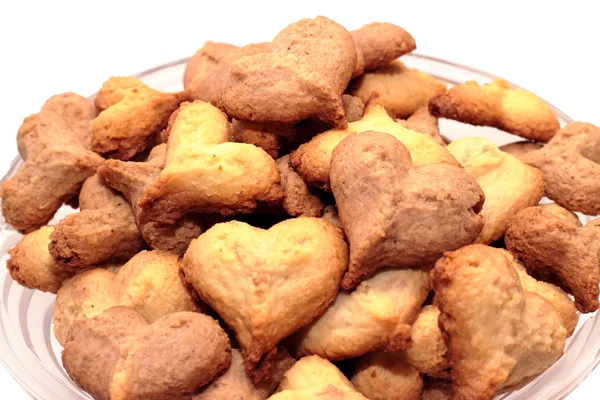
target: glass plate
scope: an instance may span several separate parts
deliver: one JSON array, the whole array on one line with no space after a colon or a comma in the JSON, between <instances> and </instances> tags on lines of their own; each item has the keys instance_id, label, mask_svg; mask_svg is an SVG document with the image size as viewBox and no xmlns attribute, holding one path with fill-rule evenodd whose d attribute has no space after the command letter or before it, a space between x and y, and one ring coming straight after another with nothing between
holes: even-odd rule
<instances>
[{"instance_id":1,"label":"glass plate","mask_svg":"<svg viewBox=\"0 0 600 400\"><path fill-rule=\"evenodd\" d=\"M28 393L36 399L49 400L91 399L69 379L61 364L61 347L54 337L52 324L54 301L54 295L26 289L14 282L5 266L8 250L16 244L22 236L16 232L0 217L0 360L12 375ZM562 399L587 377L600 360L600 328L593 314L581 315L574 335L567 342L565 354L547 371L521 390L503 395L498 399ZM471 80L486 84L498 77L467 67L423 55L411 54L401 58L409 66L426 72L451 85ZM149 86L164 91L182 91L182 78L187 58L151 69L137 75ZM452 140L468 136L486 136L500 145L519 140L519 138L492 128L475 127L448 120L440 120L441 133ZM3 180L13 175L24 162L17 156ZM75 210L63 205L51 223L53 224ZM552 106L562 125L573 121L565 114ZM588 218L581 216L584 221Z\"/></svg>"}]
</instances>

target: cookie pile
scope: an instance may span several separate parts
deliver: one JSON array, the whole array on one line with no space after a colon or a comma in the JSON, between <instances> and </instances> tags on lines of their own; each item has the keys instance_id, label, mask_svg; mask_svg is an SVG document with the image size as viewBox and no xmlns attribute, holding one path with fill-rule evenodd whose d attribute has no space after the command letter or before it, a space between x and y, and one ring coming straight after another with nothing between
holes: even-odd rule
<instances>
[{"instance_id":1,"label":"cookie pile","mask_svg":"<svg viewBox=\"0 0 600 400\"><path fill-rule=\"evenodd\" d=\"M38 113L26 118L16 137L24 166L1 186L2 212L7 222L26 236L11 250L7 266L13 278L26 287L56 293L53 334L64 347L61 360L72 379L95 399L416 399L486 399L522 387L551 366L561 356L581 314L598 310L600 225L594 220L583 227L574 213L600 214L600 128L580 122L561 127L551 108L533 94L499 80L483 85L471 81L451 88L430 75L403 65L401 57L417 48L414 38L399 26L376 22L351 32L324 16L291 23L270 42L244 46L207 42L189 59L184 76L184 92L162 93L133 78L113 77L104 83L93 102L72 92L52 96ZM497 128L525 139L500 148L484 137L469 137L450 142L440 135L438 118ZM80 209L52 226L46 226L63 203ZM539 205L544 195L556 203Z\"/></svg>"}]
</instances>

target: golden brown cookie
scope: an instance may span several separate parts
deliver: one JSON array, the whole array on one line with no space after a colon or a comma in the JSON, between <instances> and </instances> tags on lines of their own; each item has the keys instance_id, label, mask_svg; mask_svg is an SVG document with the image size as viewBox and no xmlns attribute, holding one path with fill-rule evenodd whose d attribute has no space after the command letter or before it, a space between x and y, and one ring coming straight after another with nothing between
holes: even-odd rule
<instances>
[{"instance_id":1,"label":"golden brown cookie","mask_svg":"<svg viewBox=\"0 0 600 400\"><path fill-rule=\"evenodd\" d=\"M290 348L293 353L300 356L315 354L325 359L336 360L356 357L374 350L396 351L408 347L411 335L410 329L430 291L428 271L405 269L390 269L380 271L360 284L352 293L340 292L335 300L323 315L306 327L299 330L291 339L293 344Z\"/></svg>"},{"instance_id":2,"label":"golden brown cookie","mask_svg":"<svg viewBox=\"0 0 600 400\"><path fill-rule=\"evenodd\" d=\"M31 232L47 224L61 205L77 195L84 181L95 173L96 168L103 163L103 158L91 151L91 123L96 114L93 102L74 93L64 93L48 99L39 113L31 115L24 120L17 134L18 151L26 162L14 175L1 185L2 213L7 222L21 233Z\"/></svg>"},{"instance_id":3,"label":"golden brown cookie","mask_svg":"<svg viewBox=\"0 0 600 400\"><path fill-rule=\"evenodd\" d=\"M346 130L332 129L316 136L310 141L304 144L291 154L291 165L302 177L308 183L321 189L330 190L329 180L331 155L335 147L345 138L353 134L372 130L391 134L406 146L410 152L413 163L417 165L442 162L459 165L452 155L443 147L427 136L405 128L392 119L376 98L370 100L366 106L364 114L361 120L349 124Z\"/></svg>"},{"instance_id":4,"label":"golden brown cookie","mask_svg":"<svg viewBox=\"0 0 600 400\"><path fill-rule=\"evenodd\" d=\"M215 104L222 90L224 78L228 75L231 64L240 57L248 55L252 55L271 52L271 43L262 43L250 44L240 47L225 43L219 43L207 41L194 55L187 63L184 75L184 87L190 96L192 100L201 100Z\"/></svg>"},{"instance_id":5,"label":"golden brown cookie","mask_svg":"<svg viewBox=\"0 0 600 400\"><path fill-rule=\"evenodd\" d=\"M307 142L318 134L324 132L333 128L332 125L315 119L309 119L302 121L296 125L296 135L289 145L289 150L296 150L301 145ZM344 110L348 123L354 122L360 120L363 116L365 105L362 100L357 97L346 94L342 94L342 99Z\"/></svg>"},{"instance_id":6,"label":"golden brown cookie","mask_svg":"<svg viewBox=\"0 0 600 400\"><path fill-rule=\"evenodd\" d=\"M575 329L579 319L575 305L572 299L560 288L550 283L537 280L528 274L524 265L517 260L509 251L502 249L503 253L509 260L519 275L521 285L524 291L537 294L545 299L552 304L563 321L563 325L567 332L567 337L571 336Z\"/></svg>"},{"instance_id":7,"label":"golden brown cookie","mask_svg":"<svg viewBox=\"0 0 600 400\"><path fill-rule=\"evenodd\" d=\"M498 147L503 151L516 157L522 160L524 155L533 151L541 149L542 145L538 143L530 141L520 141Z\"/></svg>"},{"instance_id":8,"label":"golden brown cookie","mask_svg":"<svg viewBox=\"0 0 600 400\"><path fill-rule=\"evenodd\" d=\"M381 267L416 267L435 262L443 253L472 243L482 229L484 219L479 215L485 196L475 181L462 168L446 163L440 163L414 166L408 149L390 134L369 131L347 137L333 151L331 163L331 186L337 205L340 219L350 246L350 264L342 282L342 288L349 290Z\"/></svg>"},{"instance_id":9,"label":"golden brown cookie","mask_svg":"<svg viewBox=\"0 0 600 400\"><path fill-rule=\"evenodd\" d=\"M230 137L227 116L213 105L199 101L184 103L172 118L164 167L152 184L146 188L138 203L141 209L137 222L143 224L153 221L161 224L172 225L187 214L195 212L217 212L227 215L239 212L251 212L260 204L277 204L282 196L279 171L274 161L267 153L253 145L229 142Z\"/></svg>"},{"instance_id":10,"label":"golden brown cookie","mask_svg":"<svg viewBox=\"0 0 600 400\"><path fill-rule=\"evenodd\" d=\"M462 164L468 174L474 178L485 194L485 201L481 212L484 222L484 227L474 243L489 244L501 238L508 227L509 222L519 210L538 204L544 193L544 182L542 172L525 164L517 158L501 151L493 142L487 139L478 137L468 137L455 140L447 146L448 151Z\"/></svg>"},{"instance_id":11,"label":"golden brown cookie","mask_svg":"<svg viewBox=\"0 0 600 400\"><path fill-rule=\"evenodd\" d=\"M428 106L423 106L419 108L405 120L397 120L398 123L408 129L431 137L437 143L445 147L446 144L440 134L438 118L429 112Z\"/></svg>"},{"instance_id":12,"label":"golden brown cookie","mask_svg":"<svg viewBox=\"0 0 600 400\"><path fill-rule=\"evenodd\" d=\"M286 350L279 350L273 365L273 373L269 379L256 385L250 380L245 371L243 356L239 350L233 349L231 353L231 365L224 374L220 376L203 389L200 393L192 396L190 400L229 400L233 399L248 400L265 400L275 391L282 379L285 372L293 366L295 361Z\"/></svg>"},{"instance_id":13,"label":"golden brown cookie","mask_svg":"<svg viewBox=\"0 0 600 400\"><path fill-rule=\"evenodd\" d=\"M69 376L95 399L155 399L180 398L185 395L193 393L213 380L218 374L229 366L231 361L231 348L227 335L215 320L203 314L190 312L180 312L164 316L150 324L136 311L127 307L114 307L93 318L76 323L70 332L62 354L62 362Z\"/></svg>"},{"instance_id":14,"label":"golden brown cookie","mask_svg":"<svg viewBox=\"0 0 600 400\"><path fill-rule=\"evenodd\" d=\"M66 216L56 225L50 237L51 241L48 247L51 254L61 268L77 272L81 271L93 266L112 261L127 261L146 246L138 228L132 208L124 197L104 184L98 176L94 175L86 180L80 192L79 201L80 212Z\"/></svg>"},{"instance_id":15,"label":"golden brown cookie","mask_svg":"<svg viewBox=\"0 0 600 400\"><path fill-rule=\"evenodd\" d=\"M47 249L50 242L50 236L55 228L46 226L25 235L13 248L8 251L10 258L5 262L12 278L20 284L28 288L41 290L47 292L55 293L58 291L65 279L69 278L73 273L59 267Z\"/></svg>"},{"instance_id":16,"label":"golden brown cookie","mask_svg":"<svg viewBox=\"0 0 600 400\"><path fill-rule=\"evenodd\" d=\"M481 87L474 80L453 87L443 94L430 100L430 111L438 117L447 118L478 126L491 126L522 137L532 140L547 142L553 137L560 127L557 117L548 104L534 94L523 89L513 89L504 79L498 79Z\"/></svg>"},{"instance_id":17,"label":"golden brown cookie","mask_svg":"<svg viewBox=\"0 0 600 400\"><path fill-rule=\"evenodd\" d=\"M73 324L79 321L91 318L112 307L119 305L133 307L151 323L161 316L179 311L198 311L196 298L180 276L180 269L177 256L162 251L144 251L135 256L116 273L103 268L91 269L66 280L58 291L54 313L54 332L58 342L64 345L69 331Z\"/></svg>"},{"instance_id":18,"label":"golden brown cookie","mask_svg":"<svg viewBox=\"0 0 600 400\"><path fill-rule=\"evenodd\" d=\"M166 145L162 144L153 148L146 162L126 162L118 160L108 160L97 170L98 174L107 185L122 193L132 206L135 217L142 236L149 246L155 249L167 251L177 254L183 254L191 241L201 234L208 222L196 215L192 214L186 215L172 224L162 224L155 221L149 221L145 223L139 223L139 216L141 212L139 201L148 187L152 185L163 168L166 150Z\"/></svg>"},{"instance_id":19,"label":"golden brown cookie","mask_svg":"<svg viewBox=\"0 0 600 400\"><path fill-rule=\"evenodd\" d=\"M394 60L416 49L416 41L408 32L399 26L389 23L385 23L373 22L351 32L354 41L358 49L362 52L364 61L364 70L370 70L385 66Z\"/></svg>"},{"instance_id":20,"label":"golden brown cookie","mask_svg":"<svg viewBox=\"0 0 600 400\"><path fill-rule=\"evenodd\" d=\"M450 378L450 365L447 356L447 348L438 324L438 318L440 314L440 310L434 305L426 305L421 311L411 328L411 341L408 347L402 353L402 358L411 366L421 372L430 376L445 378Z\"/></svg>"},{"instance_id":21,"label":"golden brown cookie","mask_svg":"<svg viewBox=\"0 0 600 400\"><path fill-rule=\"evenodd\" d=\"M214 309L234 331L245 359L246 369L254 383L268 376L269 357L279 342L323 313L336 296L341 278L347 266L347 246L337 228L320 218L299 217L281 222L266 230L253 227L243 222L233 221L215 225L191 243L183 259L183 269L187 280L191 283L202 299Z\"/></svg>"},{"instance_id":22,"label":"golden brown cookie","mask_svg":"<svg viewBox=\"0 0 600 400\"><path fill-rule=\"evenodd\" d=\"M510 223L505 236L505 243L508 250L519 259L523 261L528 268L534 270L539 268L548 269L555 273L572 292L574 296L577 309L583 313L592 312L598 309L598 303L600 274L599 269L600 235L593 225L580 228L568 222L539 207L531 207L518 212Z\"/></svg>"},{"instance_id":23,"label":"golden brown cookie","mask_svg":"<svg viewBox=\"0 0 600 400\"><path fill-rule=\"evenodd\" d=\"M379 95L383 106L393 115L397 118L407 118L422 106L427 106L430 99L442 94L446 91L446 85L432 76L416 69L410 69L399 61L394 61L389 64L368 72L361 76L351 81L347 89L347 93L360 98L363 102L367 102L375 92Z\"/></svg>"},{"instance_id":24,"label":"golden brown cookie","mask_svg":"<svg viewBox=\"0 0 600 400\"><path fill-rule=\"evenodd\" d=\"M183 80L184 88L188 89L193 79L199 74L205 74L214 78L218 75L215 71L219 70L220 64L234 51L240 47L226 43L208 41L200 48L199 48L186 64ZM209 99L194 98L209 102L211 100Z\"/></svg>"},{"instance_id":25,"label":"golden brown cookie","mask_svg":"<svg viewBox=\"0 0 600 400\"><path fill-rule=\"evenodd\" d=\"M303 181L299 174L294 171L289 165L289 155L285 155L276 161L281 175L281 186L283 193L283 197L282 204L285 211L290 215L295 217L297 216L320 217L323 213L325 206L318 196L316 196L312 189Z\"/></svg>"},{"instance_id":26,"label":"golden brown cookie","mask_svg":"<svg viewBox=\"0 0 600 400\"><path fill-rule=\"evenodd\" d=\"M259 123L234 119L231 124L230 128L232 141L251 144L261 148L273 158L277 160L281 148L293 139L295 135L295 126L290 124L272 123Z\"/></svg>"},{"instance_id":27,"label":"golden brown cookie","mask_svg":"<svg viewBox=\"0 0 600 400\"><path fill-rule=\"evenodd\" d=\"M217 103L230 117L257 122L274 122L295 123L308 118L315 118L342 128L347 125L342 102L342 95L351 77L357 61L355 44L349 32L337 23L325 17L318 17L314 19L303 19L288 26L275 37L271 44L271 53L244 56L233 62L223 83L223 88Z\"/></svg>"},{"instance_id":28,"label":"golden brown cookie","mask_svg":"<svg viewBox=\"0 0 600 400\"><path fill-rule=\"evenodd\" d=\"M448 356L452 370L453 391L455 399L490 399L498 392L517 389L527 383L550 367L563 353L566 337L566 330L559 315L551 304L539 295L523 291L518 274L501 250L482 245L470 245L455 251L445 253L430 274L436 295L435 300L440 309L439 324L448 347Z\"/></svg>"},{"instance_id":29,"label":"golden brown cookie","mask_svg":"<svg viewBox=\"0 0 600 400\"><path fill-rule=\"evenodd\" d=\"M543 172L546 185L546 196L570 211L577 211L590 215L600 214L600 164L600 128L588 123L576 122L563 127L542 149L528 153L522 157L524 162L539 169Z\"/></svg>"},{"instance_id":30,"label":"golden brown cookie","mask_svg":"<svg viewBox=\"0 0 600 400\"><path fill-rule=\"evenodd\" d=\"M112 77L105 82L95 98L96 104L102 111L92 124L92 150L108 158L128 160L147 149L154 141L154 135L166 128L170 115L178 108L179 104L187 99L187 93L166 93L155 90L147 86L135 77Z\"/></svg>"},{"instance_id":31,"label":"golden brown cookie","mask_svg":"<svg viewBox=\"0 0 600 400\"><path fill-rule=\"evenodd\" d=\"M347 379L341 371L328 361L317 356L308 356L303 358L296 362L294 366L287 371L277 393L269 398L269 400L311 400L315 399L324 400L369 400L355 389L351 382Z\"/></svg>"},{"instance_id":32,"label":"golden brown cookie","mask_svg":"<svg viewBox=\"0 0 600 400\"><path fill-rule=\"evenodd\" d=\"M381 351L367 354L359 358L353 375L351 381L357 390L369 399L374 400L421 400L421 394L423 387L423 378L420 372L409 365L396 353L390 353Z\"/></svg>"},{"instance_id":33,"label":"golden brown cookie","mask_svg":"<svg viewBox=\"0 0 600 400\"><path fill-rule=\"evenodd\" d=\"M543 209L547 211L569 223L575 226L581 227L582 224L578 216L574 213L566 209L555 203L549 203L547 204L540 204L539 206Z\"/></svg>"}]
</instances>

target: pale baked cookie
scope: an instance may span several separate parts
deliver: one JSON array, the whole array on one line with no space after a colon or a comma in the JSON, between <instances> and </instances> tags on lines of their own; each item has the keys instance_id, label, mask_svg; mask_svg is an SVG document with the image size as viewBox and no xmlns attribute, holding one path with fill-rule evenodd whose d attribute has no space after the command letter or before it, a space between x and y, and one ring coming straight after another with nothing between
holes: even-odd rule
<instances>
[{"instance_id":1,"label":"pale baked cookie","mask_svg":"<svg viewBox=\"0 0 600 400\"><path fill-rule=\"evenodd\" d=\"M329 180L331 155L335 147L345 138L353 134L371 130L391 134L401 142L409 150L413 164L417 165L442 162L459 165L453 156L442 146L429 137L420 133L405 128L390 117L378 99L374 98L367 103L362 119L349 124L345 130L334 129L321 133L308 142L304 144L291 154L291 165L302 177L308 184L327 190L331 189Z\"/></svg>"},{"instance_id":2,"label":"pale baked cookie","mask_svg":"<svg viewBox=\"0 0 600 400\"><path fill-rule=\"evenodd\" d=\"M359 358L353 375L351 381L358 391L370 399L375 400L421 400L421 395L423 387L423 378L421 373L406 363L397 353L381 352L374 352L365 355Z\"/></svg>"},{"instance_id":3,"label":"pale baked cookie","mask_svg":"<svg viewBox=\"0 0 600 400\"><path fill-rule=\"evenodd\" d=\"M155 221L139 222L139 217L142 211L139 202L148 187L152 185L162 170L165 161L166 145L162 144L153 148L146 161L140 162L113 160L108 160L98 169L97 173L107 185L122 193L131 205L141 234L148 245L154 249L167 251L177 254L183 254L193 239L197 238L210 223L209 218L203 217L193 214L188 214L170 224L163 224Z\"/></svg>"},{"instance_id":4,"label":"pale baked cookie","mask_svg":"<svg viewBox=\"0 0 600 400\"><path fill-rule=\"evenodd\" d=\"M116 273L103 268L91 269L66 280L58 291L54 313L54 333L59 343L65 345L69 331L74 323L91 318L114 306L131 306L151 323L164 315L179 311L198 311L199 307L196 298L180 276L180 269L177 256L162 251L143 251L131 259Z\"/></svg>"},{"instance_id":5,"label":"pale baked cookie","mask_svg":"<svg viewBox=\"0 0 600 400\"><path fill-rule=\"evenodd\" d=\"M48 246L54 227L50 227L46 226L25 235L13 248L8 251L10 258L5 262L12 278L20 284L28 288L41 290L47 292L56 293L60 288L65 279L71 277L73 273L58 266L48 250Z\"/></svg>"},{"instance_id":6,"label":"pale baked cookie","mask_svg":"<svg viewBox=\"0 0 600 400\"><path fill-rule=\"evenodd\" d=\"M92 123L92 150L108 158L115 158L123 160L128 160L150 147L154 141L154 136L166 127L170 116L187 97L187 93L166 93L155 90L147 86L137 79L130 77L112 77L105 82L95 98L96 105L103 111Z\"/></svg>"},{"instance_id":7,"label":"pale baked cookie","mask_svg":"<svg viewBox=\"0 0 600 400\"><path fill-rule=\"evenodd\" d=\"M308 118L315 118L342 128L347 125L342 102L342 95L347 86L357 62L356 48L352 37L348 31L330 19L320 16L314 19L303 19L288 26L275 37L271 44L271 51L267 53L243 56L232 63L223 85L217 103L230 117L257 122L272 122L295 123Z\"/></svg>"},{"instance_id":8,"label":"pale baked cookie","mask_svg":"<svg viewBox=\"0 0 600 400\"><path fill-rule=\"evenodd\" d=\"M342 276L347 267L348 257L347 246L337 228L320 218L300 217L283 221L266 230L260 229L238 221L217 224L191 243L183 258L183 270L187 279L205 302L220 315L234 331L245 359L246 370L255 384L269 376L269 365L279 342L323 313L336 296Z\"/></svg>"},{"instance_id":9,"label":"pale baked cookie","mask_svg":"<svg viewBox=\"0 0 600 400\"><path fill-rule=\"evenodd\" d=\"M494 127L530 140L547 142L553 137L560 127L558 120L550 106L534 94L523 89L513 89L504 79L498 79L488 84L480 86L474 80L453 87L443 94L430 100L430 109L433 114L439 117L452 119L473 125Z\"/></svg>"},{"instance_id":10,"label":"pale baked cookie","mask_svg":"<svg viewBox=\"0 0 600 400\"><path fill-rule=\"evenodd\" d=\"M538 143L530 141L520 141L498 147L503 151L516 157L522 160L523 156L533 151L541 149L542 145Z\"/></svg>"},{"instance_id":11,"label":"pale baked cookie","mask_svg":"<svg viewBox=\"0 0 600 400\"><path fill-rule=\"evenodd\" d=\"M169 225L175 224L179 219L192 212L217 212L228 215L238 212L251 212L260 204L276 204L281 200L280 175L274 160L263 150L253 145L230 142L229 125L226 115L214 106L200 101L184 103L171 118L167 150L164 167L152 184L147 187L138 202L141 209L137 223L144 224L151 221Z\"/></svg>"},{"instance_id":12,"label":"pale baked cookie","mask_svg":"<svg viewBox=\"0 0 600 400\"><path fill-rule=\"evenodd\" d=\"M578 310L585 313L597 310L599 306L598 302L600 275L599 269L600 239L600 234L595 224L591 223L581 228L539 207L530 207L517 213L509 226L505 236L505 243L508 250L525 263L528 269L548 269L556 274L560 279L573 293Z\"/></svg>"},{"instance_id":13,"label":"pale baked cookie","mask_svg":"<svg viewBox=\"0 0 600 400\"><path fill-rule=\"evenodd\" d=\"M462 164L468 174L474 178L485 194L485 200L481 214L484 220L483 229L474 242L478 243L489 244L503 236L508 226L510 219L520 210L538 204L544 193L544 181L541 171L525 164L517 158L509 154L503 152L490 140L478 137L469 137L456 140L447 146L448 151Z\"/></svg>"},{"instance_id":14,"label":"pale baked cookie","mask_svg":"<svg viewBox=\"0 0 600 400\"><path fill-rule=\"evenodd\" d=\"M289 370L285 374L281 384L277 393L269 398L269 400L311 400L315 399L326 400L336 399L343 400L369 400L361 394L344 375L341 371L328 361L317 356L308 356L301 359Z\"/></svg>"},{"instance_id":15,"label":"pale baked cookie","mask_svg":"<svg viewBox=\"0 0 600 400\"><path fill-rule=\"evenodd\" d=\"M291 141L295 135L295 126L290 124L270 123L257 123L249 121L239 120L234 119L231 124L230 128L232 141L251 144L261 148L276 160L279 156L281 148Z\"/></svg>"},{"instance_id":16,"label":"pale baked cookie","mask_svg":"<svg viewBox=\"0 0 600 400\"><path fill-rule=\"evenodd\" d=\"M283 194L282 206L287 213L292 216L297 216L320 217L323 213L325 206L321 200L303 180L298 173L291 168L289 164L289 155L285 155L276 161L281 175L281 186Z\"/></svg>"},{"instance_id":17,"label":"pale baked cookie","mask_svg":"<svg viewBox=\"0 0 600 400\"><path fill-rule=\"evenodd\" d=\"M364 65L364 70L370 70L385 66L394 60L416 49L416 41L408 32L399 26L389 23L373 22L351 32L354 41L357 47L357 51L362 53L362 57ZM352 76L360 75L358 72Z\"/></svg>"},{"instance_id":18,"label":"pale baked cookie","mask_svg":"<svg viewBox=\"0 0 600 400\"><path fill-rule=\"evenodd\" d=\"M543 172L546 185L546 196L570 211L578 211L588 215L595 215L600 214L600 163L600 128L588 123L576 122L563 127L542 149L530 152L522 157L524 162L539 169Z\"/></svg>"},{"instance_id":19,"label":"pale baked cookie","mask_svg":"<svg viewBox=\"0 0 600 400\"><path fill-rule=\"evenodd\" d=\"M582 224L578 216L574 213L566 209L555 203L549 203L547 204L540 204L539 206L543 209L547 211L569 223L575 226L581 227Z\"/></svg>"},{"instance_id":20,"label":"pale baked cookie","mask_svg":"<svg viewBox=\"0 0 600 400\"><path fill-rule=\"evenodd\" d=\"M450 365L447 356L447 348L438 324L438 318L440 314L440 310L434 305L426 305L421 311L411 328L411 341L408 347L402 353L403 359L411 366L421 372L430 376L445 378L450 378Z\"/></svg>"},{"instance_id":21,"label":"pale baked cookie","mask_svg":"<svg viewBox=\"0 0 600 400\"><path fill-rule=\"evenodd\" d=\"M208 41L191 57L186 66L183 83L186 90L192 100L201 100L215 105L223 87L224 80L228 75L231 64L239 58L248 55L252 55L271 52L271 43L260 43L250 44L240 47L231 44Z\"/></svg>"},{"instance_id":22,"label":"pale baked cookie","mask_svg":"<svg viewBox=\"0 0 600 400\"><path fill-rule=\"evenodd\" d=\"M439 324L448 346L448 357L452 371L454 398L465 398L490 399L499 392L518 389L549 368L563 353L567 333L560 316L550 302L537 294L523 291L518 274L501 250L482 245L472 245L444 254L430 274L435 292L435 300L440 309Z\"/></svg>"},{"instance_id":23,"label":"pale baked cookie","mask_svg":"<svg viewBox=\"0 0 600 400\"><path fill-rule=\"evenodd\" d=\"M407 148L392 135L369 131L346 137L333 151L331 166L331 183L341 222L350 246L350 264L342 282L342 289L350 289L382 267L416 267L434 263L444 252L456 249L471 243L479 234L483 225L483 218L479 215L484 199L484 194L473 178L458 166L446 163L414 165Z\"/></svg>"},{"instance_id":24,"label":"pale baked cookie","mask_svg":"<svg viewBox=\"0 0 600 400\"><path fill-rule=\"evenodd\" d=\"M286 350L282 350L278 351L277 356L273 363L271 376L267 380L255 385L249 378L246 373L244 365L244 359L239 349L232 349L231 354L231 364L227 371L213 381L200 392L196 395L192 396L190 400L229 400L233 399L248 400L265 400L276 390L282 379L285 372L293 366L295 361Z\"/></svg>"},{"instance_id":25,"label":"pale baked cookie","mask_svg":"<svg viewBox=\"0 0 600 400\"><path fill-rule=\"evenodd\" d=\"M24 120L17 134L17 142L19 153L26 162L15 174L1 185L2 213L7 222L21 233L31 232L47 224L62 204L69 201L78 194L84 181L95 173L96 168L104 161L101 156L91 151L91 123L96 114L96 110L92 101L74 93L65 93L51 97L47 100L39 113L31 115Z\"/></svg>"},{"instance_id":26,"label":"pale baked cookie","mask_svg":"<svg viewBox=\"0 0 600 400\"><path fill-rule=\"evenodd\" d=\"M427 106L423 106L419 108L405 120L398 120L397 122L406 128L426 135L430 137L439 144L445 147L446 143L440 134L438 118L430 113Z\"/></svg>"},{"instance_id":27,"label":"pale baked cookie","mask_svg":"<svg viewBox=\"0 0 600 400\"><path fill-rule=\"evenodd\" d=\"M78 272L103 263L115 261L127 261L146 246L138 228L132 208L125 198L120 194L104 184L97 174L86 180L81 190L79 197L80 212L66 216L56 225L50 237L51 241L48 246L50 253L62 268L73 271Z\"/></svg>"},{"instance_id":28,"label":"pale baked cookie","mask_svg":"<svg viewBox=\"0 0 600 400\"><path fill-rule=\"evenodd\" d=\"M366 103L374 93L379 94L383 106L393 115L397 118L407 118L422 106L427 106L430 99L442 94L446 91L446 85L438 79L416 69L409 69L400 61L395 61L368 72L351 81L346 92L359 98Z\"/></svg>"},{"instance_id":29,"label":"pale baked cookie","mask_svg":"<svg viewBox=\"0 0 600 400\"><path fill-rule=\"evenodd\" d=\"M537 280L528 274L525 266L516 259L509 251L502 249L505 255L509 260L519 275L521 285L524 291L537 294L545 299L552 304L562 319L568 337L572 335L575 329L579 319L575 305L572 299L560 288L550 283Z\"/></svg>"},{"instance_id":30,"label":"pale baked cookie","mask_svg":"<svg viewBox=\"0 0 600 400\"><path fill-rule=\"evenodd\" d=\"M206 315L192 312L179 312L164 316L149 324L140 313L129 307L114 307L93 318L77 322L70 331L62 355L62 362L69 376L83 389L97 399L174 399L193 393L210 382L231 364L231 348L227 335L215 320Z\"/></svg>"},{"instance_id":31,"label":"pale baked cookie","mask_svg":"<svg viewBox=\"0 0 600 400\"><path fill-rule=\"evenodd\" d=\"M381 349L388 351L396 351L407 347L410 343L411 325L415 320L430 290L428 273L422 270L400 269L379 270L375 275L364 281L352 292L340 292L336 299L322 316L306 327L301 329L291 337L291 351L299 356L315 354L330 360L337 360L356 357L371 351Z\"/></svg>"}]
</instances>

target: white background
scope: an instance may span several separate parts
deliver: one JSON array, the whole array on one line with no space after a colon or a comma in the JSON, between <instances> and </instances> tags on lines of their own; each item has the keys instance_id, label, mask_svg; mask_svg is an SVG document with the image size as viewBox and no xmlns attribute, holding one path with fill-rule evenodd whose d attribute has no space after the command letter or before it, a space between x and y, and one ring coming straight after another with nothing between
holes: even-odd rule
<instances>
[{"instance_id":1,"label":"white background","mask_svg":"<svg viewBox=\"0 0 600 400\"><path fill-rule=\"evenodd\" d=\"M147 2L122 2L107 1L70 3L17 1L0 3L0 122L0 172L5 171L16 154L15 134L23 118L37 111L47 97L65 91L73 91L86 95L94 93L108 76L131 74L165 62L190 55L208 39L239 44L269 40L287 24L302 17L325 15L352 29L373 21L388 21L401 25L416 37L419 52L472 66L504 77L535 92L575 119L600 124L599 103L600 90L598 44L600 38L599 7L595 1L544 2L540 1L394 1L390 2L362 1L353 3L349 1L245 2L184 2L170 1L151 5ZM594 373L570 396L569 400L599 398L600 370ZM28 398L0 366L0 399L19 400Z\"/></svg>"}]
</instances>

